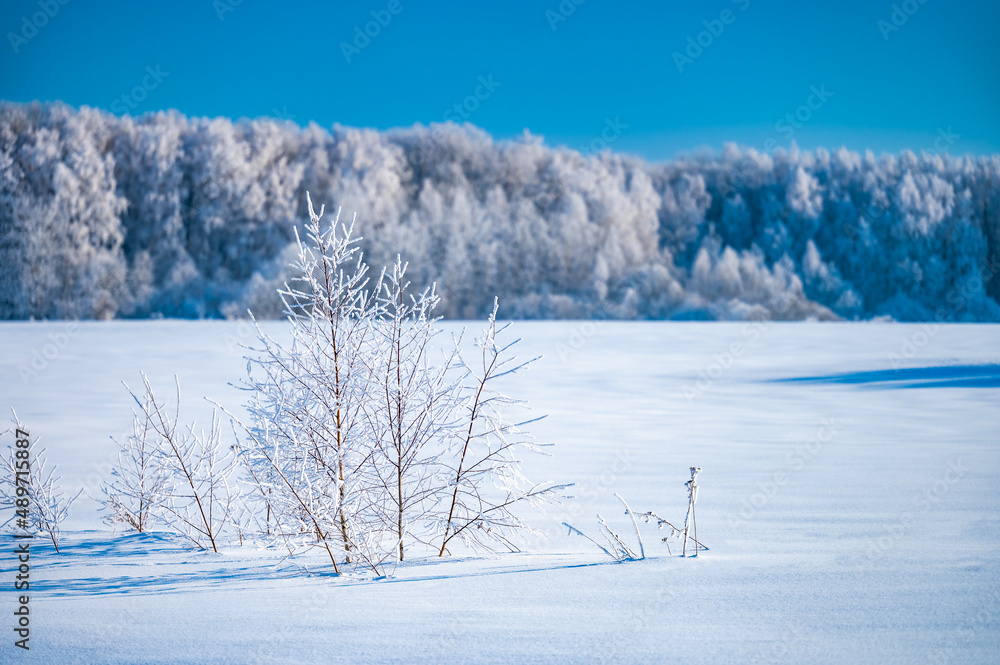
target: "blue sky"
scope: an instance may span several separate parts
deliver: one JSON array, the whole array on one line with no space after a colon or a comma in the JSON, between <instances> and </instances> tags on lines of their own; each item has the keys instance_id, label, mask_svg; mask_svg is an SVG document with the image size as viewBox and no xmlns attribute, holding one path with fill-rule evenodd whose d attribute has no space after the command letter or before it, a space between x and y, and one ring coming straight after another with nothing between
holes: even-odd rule
<instances>
[{"instance_id":1,"label":"blue sky","mask_svg":"<svg viewBox=\"0 0 1000 665\"><path fill-rule=\"evenodd\" d=\"M6 0L0 10L0 98L13 101L56 100L138 114L172 107L188 115L242 117L283 115L297 122L386 128L441 121L457 103L466 119L502 139L530 130L552 145L620 150L659 160L707 147L717 151L726 140L768 149L795 141L799 146L883 150L946 148L951 153L1000 153L1000 3L944 0L800 2L737 0L614 3L607 0L436 2L425 0L378 0L344 3L213 0L158 2L85 2L81 0ZM355 37L367 27L373 37Z\"/></svg>"}]
</instances>

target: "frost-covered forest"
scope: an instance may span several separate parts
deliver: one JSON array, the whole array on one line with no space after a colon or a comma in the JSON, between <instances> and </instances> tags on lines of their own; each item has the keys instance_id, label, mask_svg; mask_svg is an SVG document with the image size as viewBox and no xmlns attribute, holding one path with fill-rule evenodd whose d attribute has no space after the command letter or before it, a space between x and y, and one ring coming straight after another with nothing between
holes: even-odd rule
<instances>
[{"instance_id":1,"label":"frost-covered forest","mask_svg":"<svg viewBox=\"0 0 1000 665\"><path fill-rule=\"evenodd\" d=\"M258 316L280 316L276 287L285 281L295 248L293 228L307 220L306 195L357 218L356 231L370 265L389 265L402 253L414 284L436 282L444 315L457 318L486 317L498 295L503 318L583 317L736 319L867 318L886 315L899 320L1000 321L1000 178L1000 155L976 157L785 150L770 154L739 148L657 164L613 153L586 156L569 149L548 147L529 133L515 141L499 142L475 127L444 124L383 132L335 126L330 130L267 119L237 122L160 113L133 118L59 104L0 104L0 319L240 316L249 305Z\"/></svg>"}]
</instances>

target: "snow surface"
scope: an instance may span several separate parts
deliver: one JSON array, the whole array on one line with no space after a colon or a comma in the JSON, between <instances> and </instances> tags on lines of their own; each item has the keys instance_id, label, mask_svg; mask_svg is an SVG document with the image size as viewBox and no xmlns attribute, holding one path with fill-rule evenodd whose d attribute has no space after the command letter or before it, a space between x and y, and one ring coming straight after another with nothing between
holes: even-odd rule
<instances>
[{"instance_id":1,"label":"snow surface","mask_svg":"<svg viewBox=\"0 0 1000 665\"><path fill-rule=\"evenodd\" d=\"M277 553L231 548L219 555L191 551L171 535L115 535L101 524L96 502L84 496L71 510L60 555L36 542L33 563L31 652L13 648L13 554L0 554L2 595L0 663L410 663L662 663L991 663L1000 654L1000 326L800 323L517 322L523 356L545 354L524 379L510 382L507 389L550 416L533 427L539 440L553 442L552 456L524 459L529 478L577 482L572 499L531 520L542 532L519 553L491 558L417 556L383 581L361 573L335 578L277 566ZM124 321L104 323L0 323L0 407L13 406L61 470L65 485L96 495L119 436L130 428L130 402L120 380L136 384L141 369L165 397L175 374L180 374L185 418L207 419L206 395L236 409L243 396L226 385L245 370L237 344L250 331L237 322ZM619 565L558 525L565 520L595 536L598 511L632 543L635 535L612 492L623 495L634 509L683 520L688 466L701 466L697 533L711 549L697 558L669 557L653 525L642 525L648 559ZM37 375L21 378L37 351Z\"/></svg>"}]
</instances>

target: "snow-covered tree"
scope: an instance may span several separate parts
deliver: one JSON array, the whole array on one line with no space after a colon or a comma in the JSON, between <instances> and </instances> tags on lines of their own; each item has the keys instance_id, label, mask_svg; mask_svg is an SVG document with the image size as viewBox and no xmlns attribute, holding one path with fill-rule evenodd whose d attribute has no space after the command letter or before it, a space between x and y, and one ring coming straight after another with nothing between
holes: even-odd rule
<instances>
[{"instance_id":1,"label":"snow-covered tree","mask_svg":"<svg viewBox=\"0 0 1000 665\"><path fill-rule=\"evenodd\" d=\"M164 454L153 434L153 423L149 415L155 412L155 404L144 402L141 416L133 410L133 430L124 441L115 441L119 446L117 462L111 471L112 477L102 486L103 502L106 509L105 521L115 527L121 525L141 533L146 532L153 528L167 500L169 478Z\"/></svg>"},{"instance_id":2,"label":"snow-covered tree","mask_svg":"<svg viewBox=\"0 0 1000 665\"><path fill-rule=\"evenodd\" d=\"M492 550L498 544L510 545L513 535L525 526L514 513L515 504L533 504L554 496L555 486L529 486L520 472L516 450L536 449L504 412L517 403L495 392L494 381L522 368L496 344L496 304L482 346L484 365L481 372L459 362L459 346L440 343L434 312L438 299L433 288L411 289L406 265L400 257L372 283L351 229L335 221L326 227L307 199L310 218L293 267L297 275L282 291L292 342L283 344L258 329L258 344L248 349L248 424L235 421L240 441L236 447L254 491L244 496L263 536L281 542L291 553L320 547L335 572L352 563L383 575L387 564L403 561L409 546L421 544L443 554L454 538Z\"/></svg>"},{"instance_id":3,"label":"snow-covered tree","mask_svg":"<svg viewBox=\"0 0 1000 665\"><path fill-rule=\"evenodd\" d=\"M370 380L363 405L367 435L371 437L370 488L376 513L378 531L392 535L390 552L397 553L399 562L404 559L405 537L428 543L437 535L427 529L433 522L429 518L440 496L440 457L451 428L455 426L453 414L458 389L451 372L456 353L452 352L435 365L432 355L437 334L433 312L438 300L432 287L411 295L405 265L399 257L380 282L373 339L367 357Z\"/></svg>"},{"instance_id":4,"label":"snow-covered tree","mask_svg":"<svg viewBox=\"0 0 1000 665\"><path fill-rule=\"evenodd\" d=\"M542 450L522 428L533 420L518 423L510 419L512 410L526 405L501 393L496 383L503 378L518 375L534 360L520 361L511 352L519 339L505 343L498 340L510 324L498 326L496 319L499 304L496 300L483 335L476 340L477 353L473 361L461 360L465 373L457 418L452 427L452 447L444 461L445 486L438 554L442 557L455 538L468 545L492 551L498 544L515 550L513 539L526 527L514 509L520 504L537 505L557 499L557 492L565 487L551 483L531 485L520 470L519 452Z\"/></svg>"},{"instance_id":5,"label":"snow-covered tree","mask_svg":"<svg viewBox=\"0 0 1000 665\"><path fill-rule=\"evenodd\" d=\"M260 347L250 350L247 379L243 387L250 392L250 423L242 428L246 435L239 451L256 489L268 523L273 521L276 533L288 543L322 546L336 570L338 549L343 551L347 563L363 542L366 515L371 511L362 473L372 456L371 439L363 429L362 411L369 387L365 356L375 307L368 291L368 267L363 261L350 227L339 227L339 218L324 229L321 224L323 210L316 214L309 199L305 241L299 238L295 280L281 291L291 330L291 345L283 345L258 329ZM370 562L376 555L365 546L357 555Z\"/></svg>"},{"instance_id":6,"label":"snow-covered tree","mask_svg":"<svg viewBox=\"0 0 1000 665\"><path fill-rule=\"evenodd\" d=\"M56 475L56 465L49 466L46 448L37 448L38 441L31 439L30 434L14 413L14 428L16 444L10 447L0 466L0 510L11 513L3 525L13 522L21 532L27 531L48 536L56 552L59 552L60 526L67 516L71 506L82 491L82 487L73 497L66 495L61 484L61 477Z\"/></svg>"},{"instance_id":7,"label":"snow-covered tree","mask_svg":"<svg viewBox=\"0 0 1000 665\"><path fill-rule=\"evenodd\" d=\"M193 422L183 429L180 420L180 383L176 381L176 399L172 415L164 403L159 402L146 375L142 374L143 389L140 396L125 385L139 409L134 415L133 437L127 439L116 475L106 490L109 519L123 522L140 531L139 524L146 528L154 523L183 536L198 548L218 551L225 533L232 525L239 500L239 490L233 478L235 467L232 453L221 443L221 423L214 411L209 431L199 430Z\"/></svg>"},{"instance_id":8,"label":"snow-covered tree","mask_svg":"<svg viewBox=\"0 0 1000 665\"><path fill-rule=\"evenodd\" d=\"M289 278L288 252L295 252L294 221L306 217L305 192L358 212L359 247L374 265L390 265L405 247L411 281L438 286L440 316L484 319L498 295L508 317L718 318L811 316L868 317L887 315L897 318L1000 321L1000 158L904 152L896 155L785 148L770 153L729 145L717 155L700 154L658 164L611 153L587 156L565 148L550 148L528 133L512 141L497 141L473 126L447 123L382 132L344 127L300 127L284 121L189 118L173 112L119 118L94 109L52 105L0 103L0 276L0 318L103 318L117 316L242 316L248 305L260 316L282 316L273 288ZM745 266L739 284L726 269L708 272L722 283L705 284L704 262L732 267L730 248ZM773 293L782 283L790 289L784 300L805 301L788 313L775 310ZM984 287L958 297L953 292L980 278Z\"/></svg>"}]
</instances>

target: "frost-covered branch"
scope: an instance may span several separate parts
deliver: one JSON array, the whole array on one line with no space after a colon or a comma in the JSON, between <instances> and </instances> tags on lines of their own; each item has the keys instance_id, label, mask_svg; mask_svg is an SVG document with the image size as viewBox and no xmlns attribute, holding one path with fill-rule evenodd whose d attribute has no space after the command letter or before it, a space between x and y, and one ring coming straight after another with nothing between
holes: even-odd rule
<instances>
[{"instance_id":1,"label":"frost-covered branch","mask_svg":"<svg viewBox=\"0 0 1000 665\"><path fill-rule=\"evenodd\" d=\"M498 303L496 299L486 327L476 342L478 353L474 363L461 359L466 372L464 401L449 481L450 493L438 555L443 556L449 543L457 537L471 545L491 548L491 543L500 542L510 547L509 537L525 526L512 510L513 505L523 502L537 506L543 502L556 500L558 491L566 486L552 484L528 486L513 451L519 450L540 451L539 447L515 423L508 420L507 411L525 404L501 393L493 386L503 376L517 375L534 360L521 361L509 352L519 339L502 345L498 340L509 324L497 326Z\"/></svg>"},{"instance_id":2,"label":"frost-covered branch","mask_svg":"<svg viewBox=\"0 0 1000 665\"><path fill-rule=\"evenodd\" d=\"M380 529L394 534L394 546L399 562L404 559L404 541L407 536L426 543L434 534L425 532L443 488L439 484L443 446L455 424L454 410L460 387L452 376L457 350L445 355L440 363L433 363L431 353L437 334L433 312L439 300L432 286L412 295L406 277L406 264L398 258L381 280L374 340L367 356L372 390L364 406L366 424L373 443L375 454L370 465L372 488L378 495Z\"/></svg>"},{"instance_id":3,"label":"frost-covered branch","mask_svg":"<svg viewBox=\"0 0 1000 665\"><path fill-rule=\"evenodd\" d=\"M149 415L152 405L146 404L141 417L133 409L133 432L122 442L115 440L120 447L116 464L111 472L112 478L106 481L102 489L104 504L109 511L104 520L113 525L123 524L141 533L149 530L163 507L167 497L168 479L163 451L156 444L151 432L152 424Z\"/></svg>"},{"instance_id":4,"label":"frost-covered branch","mask_svg":"<svg viewBox=\"0 0 1000 665\"><path fill-rule=\"evenodd\" d=\"M215 411L209 431L197 431L195 422L180 430L180 384L175 378L176 400L173 414L168 412L165 405L157 401L146 374L141 374L143 385L142 396L137 395L126 383L126 388L139 408L134 433L145 438L131 443L132 449L149 450L147 490L146 517L154 513L159 522L190 540L195 546L217 552L223 532L231 522L238 499L238 489L230 479L235 469L233 455L221 445L221 426ZM133 475L121 487L128 492L125 496L133 500L137 499L139 479ZM109 507L114 515L115 507L112 503ZM128 473L127 466L120 471ZM138 515L132 515L138 524ZM115 496L113 489L108 497Z\"/></svg>"},{"instance_id":5,"label":"frost-covered branch","mask_svg":"<svg viewBox=\"0 0 1000 665\"><path fill-rule=\"evenodd\" d=\"M0 509L9 509L14 512L5 524L15 520L23 528L47 535L58 554L60 538L60 525L68 515L70 507L82 491L82 487L74 496L66 496L61 485L61 477L56 475L56 465L49 467L46 448L37 448L38 440L32 440L29 447L11 447L0 465ZM14 419L16 431L28 435L26 427L18 420L15 412Z\"/></svg>"}]
</instances>

